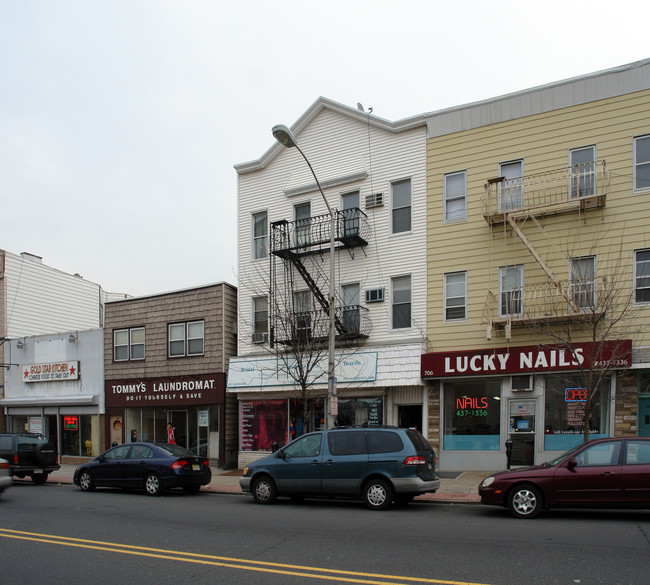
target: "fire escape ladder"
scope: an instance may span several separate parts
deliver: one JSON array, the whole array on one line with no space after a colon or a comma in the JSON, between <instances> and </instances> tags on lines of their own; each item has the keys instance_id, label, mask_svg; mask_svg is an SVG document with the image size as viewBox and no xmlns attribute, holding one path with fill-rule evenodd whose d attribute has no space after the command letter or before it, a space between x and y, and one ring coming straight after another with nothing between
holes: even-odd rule
<instances>
[{"instance_id":1,"label":"fire escape ladder","mask_svg":"<svg viewBox=\"0 0 650 585\"><path fill-rule=\"evenodd\" d=\"M322 292L303 263L298 255L294 254L289 254L287 257L296 268L311 291L325 312L325 313L329 315L330 304L328 300ZM345 328L339 318L335 314L334 319L334 323L337 331L341 334L345 334Z\"/></svg>"},{"instance_id":2,"label":"fire escape ladder","mask_svg":"<svg viewBox=\"0 0 650 585\"><path fill-rule=\"evenodd\" d=\"M510 215L507 216L507 221L517 235L530 252L549 278L560 294L566 301L570 308L577 313L579 313L580 309L572 297L546 263L535 249L531 242L526 237L521 229L517 224L515 219Z\"/></svg>"}]
</instances>

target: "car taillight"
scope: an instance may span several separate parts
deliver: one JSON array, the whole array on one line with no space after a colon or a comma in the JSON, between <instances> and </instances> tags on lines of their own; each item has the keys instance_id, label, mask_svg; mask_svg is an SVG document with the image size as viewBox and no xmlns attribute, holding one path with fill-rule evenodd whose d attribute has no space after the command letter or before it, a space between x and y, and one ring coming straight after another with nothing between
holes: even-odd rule
<instances>
[{"instance_id":1,"label":"car taillight","mask_svg":"<svg viewBox=\"0 0 650 585\"><path fill-rule=\"evenodd\" d=\"M171 468L177 470L177 469L181 469L188 464L188 460L177 460L172 464Z\"/></svg>"},{"instance_id":2,"label":"car taillight","mask_svg":"<svg viewBox=\"0 0 650 585\"><path fill-rule=\"evenodd\" d=\"M404 460L403 465L421 465L426 464L426 458L423 456L418 456L412 456L408 457Z\"/></svg>"},{"instance_id":3,"label":"car taillight","mask_svg":"<svg viewBox=\"0 0 650 585\"><path fill-rule=\"evenodd\" d=\"M0 469L8 469L10 468L10 464L8 462L4 461L5 462L0 463Z\"/></svg>"},{"instance_id":4,"label":"car taillight","mask_svg":"<svg viewBox=\"0 0 650 585\"><path fill-rule=\"evenodd\" d=\"M19 463L19 459L18 454L14 454L13 459L14 464L18 464Z\"/></svg>"},{"instance_id":5,"label":"car taillight","mask_svg":"<svg viewBox=\"0 0 650 585\"><path fill-rule=\"evenodd\" d=\"M209 461L208 459L204 459L202 463L204 467L209 467Z\"/></svg>"}]
</instances>

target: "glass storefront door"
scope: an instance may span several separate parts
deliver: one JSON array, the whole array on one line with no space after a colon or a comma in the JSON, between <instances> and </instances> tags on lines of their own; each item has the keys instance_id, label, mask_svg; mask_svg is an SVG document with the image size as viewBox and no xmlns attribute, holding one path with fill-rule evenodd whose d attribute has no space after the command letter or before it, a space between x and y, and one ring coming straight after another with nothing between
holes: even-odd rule
<instances>
[{"instance_id":1,"label":"glass storefront door","mask_svg":"<svg viewBox=\"0 0 650 585\"><path fill-rule=\"evenodd\" d=\"M535 439L536 399L509 399L509 428L508 437L513 443L512 457L510 461L511 465L533 465L535 457Z\"/></svg>"}]
</instances>

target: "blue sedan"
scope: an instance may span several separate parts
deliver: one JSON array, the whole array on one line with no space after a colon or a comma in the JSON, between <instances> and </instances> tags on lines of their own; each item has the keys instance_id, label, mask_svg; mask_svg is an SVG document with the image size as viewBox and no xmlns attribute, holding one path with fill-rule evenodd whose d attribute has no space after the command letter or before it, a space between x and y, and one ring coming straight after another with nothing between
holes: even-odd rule
<instances>
[{"instance_id":1,"label":"blue sedan","mask_svg":"<svg viewBox=\"0 0 650 585\"><path fill-rule=\"evenodd\" d=\"M92 491L97 487L110 487L144 489L147 494L154 496L160 495L163 489L174 488L181 488L188 493L198 492L201 486L210 483L212 475L208 459L199 457L181 447L164 443L136 442L113 447L94 459L78 466L74 475L74 483L80 487L82 491Z\"/></svg>"}]
</instances>

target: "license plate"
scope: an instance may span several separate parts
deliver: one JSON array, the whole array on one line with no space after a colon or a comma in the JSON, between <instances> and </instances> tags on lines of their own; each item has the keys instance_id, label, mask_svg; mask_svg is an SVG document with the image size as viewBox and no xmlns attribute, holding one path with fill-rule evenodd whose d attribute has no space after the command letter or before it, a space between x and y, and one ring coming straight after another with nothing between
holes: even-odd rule
<instances>
[{"instance_id":1,"label":"license plate","mask_svg":"<svg viewBox=\"0 0 650 585\"><path fill-rule=\"evenodd\" d=\"M432 465L430 462L427 466L427 467L430 471L432 469Z\"/></svg>"},{"instance_id":2,"label":"license plate","mask_svg":"<svg viewBox=\"0 0 650 585\"><path fill-rule=\"evenodd\" d=\"M195 471L200 471L200 465L198 464L193 464L192 466L192 470Z\"/></svg>"},{"instance_id":3,"label":"license plate","mask_svg":"<svg viewBox=\"0 0 650 585\"><path fill-rule=\"evenodd\" d=\"M37 468L36 467L33 471L33 473L43 473L43 469Z\"/></svg>"}]
</instances>

